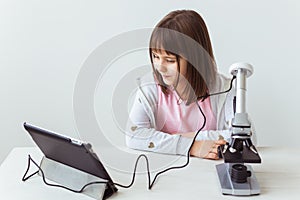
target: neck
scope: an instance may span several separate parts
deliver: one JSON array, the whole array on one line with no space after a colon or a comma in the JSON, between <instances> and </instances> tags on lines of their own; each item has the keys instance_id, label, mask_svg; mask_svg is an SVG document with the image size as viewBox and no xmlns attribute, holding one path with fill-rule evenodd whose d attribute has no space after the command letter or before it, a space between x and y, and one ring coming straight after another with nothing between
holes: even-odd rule
<instances>
[{"instance_id":1,"label":"neck","mask_svg":"<svg viewBox=\"0 0 300 200\"><path fill-rule=\"evenodd\" d=\"M184 83L181 81L180 81L175 89L178 95L182 100L186 101L188 99L188 95L185 90L186 86L186 83Z\"/></svg>"}]
</instances>

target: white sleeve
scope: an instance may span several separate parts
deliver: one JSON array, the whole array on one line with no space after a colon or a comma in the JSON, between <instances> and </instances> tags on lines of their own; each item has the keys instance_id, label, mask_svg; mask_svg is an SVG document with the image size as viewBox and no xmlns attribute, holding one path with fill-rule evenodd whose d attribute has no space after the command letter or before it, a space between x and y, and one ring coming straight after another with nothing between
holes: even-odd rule
<instances>
[{"instance_id":1,"label":"white sleeve","mask_svg":"<svg viewBox=\"0 0 300 200\"><path fill-rule=\"evenodd\" d=\"M231 139L231 136L232 132L231 128L227 128L229 129L219 130L210 130L200 131L196 138L196 140L216 140L223 139L230 143ZM255 128L254 124L252 123L250 117L249 120L251 124L251 131L252 133L251 140L255 147L257 144L257 140Z\"/></svg>"},{"instance_id":2,"label":"white sleeve","mask_svg":"<svg viewBox=\"0 0 300 200\"><path fill-rule=\"evenodd\" d=\"M231 131L228 129L224 130L210 130L200 131L196 138L196 140L216 140L223 139L227 141L230 141L231 135Z\"/></svg>"},{"instance_id":3,"label":"white sleeve","mask_svg":"<svg viewBox=\"0 0 300 200\"><path fill-rule=\"evenodd\" d=\"M173 135L163 132L156 130L150 117L151 113L146 112L147 109L143 101L143 92L138 91L132 107L129 115L129 119L127 124L126 135L126 143L128 147L139 150L156 152L160 153L173 154L187 155L188 150L192 142L192 139L183 137L179 135Z\"/></svg>"}]
</instances>

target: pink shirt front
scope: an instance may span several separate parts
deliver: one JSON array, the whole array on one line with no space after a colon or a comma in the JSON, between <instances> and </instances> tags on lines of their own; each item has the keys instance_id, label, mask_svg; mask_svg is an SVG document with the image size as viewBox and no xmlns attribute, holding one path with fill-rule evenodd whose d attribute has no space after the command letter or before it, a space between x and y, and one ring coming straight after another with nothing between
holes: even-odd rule
<instances>
[{"instance_id":1,"label":"pink shirt front","mask_svg":"<svg viewBox=\"0 0 300 200\"><path fill-rule=\"evenodd\" d=\"M201 128L204 122L204 118L199 109L196 103L192 103L188 106L183 102L177 102L180 98L175 90L172 90L166 95L163 93L160 86L158 86L158 106L156 118L157 130L171 134L179 133L194 132ZM216 130L216 119L212 111L210 102L210 98L208 97L203 102L199 101L199 104L206 117L206 124L202 130Z\"/></svg>"}]
</instances>

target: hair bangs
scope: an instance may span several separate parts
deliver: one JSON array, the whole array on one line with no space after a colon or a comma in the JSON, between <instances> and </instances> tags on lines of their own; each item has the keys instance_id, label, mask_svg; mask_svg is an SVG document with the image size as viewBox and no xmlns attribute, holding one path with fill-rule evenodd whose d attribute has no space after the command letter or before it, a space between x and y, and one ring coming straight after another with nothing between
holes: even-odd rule
<instances>
[{"instance_id":1,"label":"hair bangs","mask_svg":"<svg viewBox=\"0 0 300 200\"><path fill-rule=\"evenodd\" d=\"M154 51L160 53L163 51L164 51L168 54L175 55L180 55L179 48L176 38L176 31L164 28L155 28L153 32L152 33L150 40L150 51Z\"/></svg>"}]
</instances>

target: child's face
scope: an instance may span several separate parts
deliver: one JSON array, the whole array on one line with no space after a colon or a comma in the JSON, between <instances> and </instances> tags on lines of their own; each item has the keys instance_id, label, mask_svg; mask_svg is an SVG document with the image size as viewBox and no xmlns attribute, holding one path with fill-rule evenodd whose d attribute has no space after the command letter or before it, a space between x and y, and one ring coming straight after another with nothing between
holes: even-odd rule
<instances>
[{"instance_id":1,"label":"child's face","mask_svg":"<svg viewBox=\"0 0 300 200\"><path fill-rule=\"evenodd\" d=\"M162 50L163 51L152 51L152 58L155 69L160 73L162 77L165 84L170 86L174 86L175 85L177 81L178 73L177 69L178 67L178 63L175 55L169 54ZM186 79L184 78L186 73L187 63L185 59L179 58L180 70L179 83L180 85L181 80L182 80Z\"/></svg>"}]
</instances>

